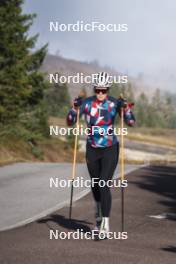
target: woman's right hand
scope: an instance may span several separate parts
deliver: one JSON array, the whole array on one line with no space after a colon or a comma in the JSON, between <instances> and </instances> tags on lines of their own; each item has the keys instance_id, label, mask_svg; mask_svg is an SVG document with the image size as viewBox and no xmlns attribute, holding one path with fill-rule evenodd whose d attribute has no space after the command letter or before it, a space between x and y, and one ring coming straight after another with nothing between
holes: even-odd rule
<instances>
[{"instance_id":1,"label":"woman's right hand","mask_svg":"<svg viewBox=\"0 0 176 264\"><path fill-rule=\"evenodd\" d=\"M79 96L75 98L73 104L73 105L75 109L79 108L82 104L83 99L81 99L83 98Z\"/></svg>"}]
</instances>

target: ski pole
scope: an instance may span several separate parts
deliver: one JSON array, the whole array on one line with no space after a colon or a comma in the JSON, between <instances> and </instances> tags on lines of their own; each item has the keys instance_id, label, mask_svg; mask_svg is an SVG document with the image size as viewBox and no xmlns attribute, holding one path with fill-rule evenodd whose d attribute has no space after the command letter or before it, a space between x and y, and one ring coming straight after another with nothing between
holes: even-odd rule
<instances>
[{"instance_id":1,"label":"ski pole","mask_svg":"<svg viewBox=\"0 0 176 264\"><path fill-rule=\"evenodd\" d=\"M72 213L72 209L73 193L73 184L75 176L76 166L77 149L78 141L78 136L77 132L75 136L74 147L73 163L72 171L72 175L71 190L70 201L69 216L70 221L71 219ZM77 118L76 125L78 132L79 130L79 120L80 110L78 107L77 112Z\"/></svg>"},{"instance_id":2,"label":"ski pole","mask_svg":"<svg viewBox=\"0 0 176 264\"><path fill-rule=\"evenodd\" d=\"M124 123L124 110L122 106L121 108L121 145L120 152L121 154L121 158L120 162L121 161L120 171L121 185L124 178L124 137L122 131L123 131ZM125 187L121 186L121 229L123 233L124 230L124 188Z\"/></svg>"}]
</instances>

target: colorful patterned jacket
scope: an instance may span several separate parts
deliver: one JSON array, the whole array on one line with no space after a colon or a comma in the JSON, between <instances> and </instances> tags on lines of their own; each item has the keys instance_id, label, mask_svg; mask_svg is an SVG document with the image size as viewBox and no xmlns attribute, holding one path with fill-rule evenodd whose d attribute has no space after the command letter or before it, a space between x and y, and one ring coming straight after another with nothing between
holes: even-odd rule
<instances>
[{"instance_id":1,"label":"colorful patterned jacket","mask_svg":"<svg viewBox=\"0 0 176 264\"><path fill-rule=\"evenodd\" d=\"M90 134L87 138L87 142L93 147L102 148L111 146L117 143L118 139L114 133L114 123L117 113L120 115L121 100L109 96L108 95L104 101L99 101L96 96L92 96L85 99L82 104L80 108L80 117L83 113L86 119L87 127L90 128ZM130 104L128 104L124 111L124 120L127 125L132 126L135 121L134 115L131 110ZM77 112L73 107L69 112L67 116L67 122L69 126L70 126L76 123Z\"/></svg>"}]
</instances>

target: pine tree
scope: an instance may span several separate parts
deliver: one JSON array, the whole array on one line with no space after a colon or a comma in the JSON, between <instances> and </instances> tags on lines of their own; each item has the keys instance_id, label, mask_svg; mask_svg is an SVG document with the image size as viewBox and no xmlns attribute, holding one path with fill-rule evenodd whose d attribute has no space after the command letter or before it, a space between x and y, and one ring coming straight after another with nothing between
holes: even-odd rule
<instances>
[{"instance_id":1,"label":"pine tree","mask_svg":"<svg viewBox=\"0 0 176 264\"><path fill-rule=\"evenodd\" d=\"M22 14L22 8L23 0L1 0L0 3L0 72L0 124L8 124L20 119L20 114L29 113L33 111L37 111L37 109L40 105L44 96L44 91L47 86L43 76L39 71L39 69L43 61L46 54L47 44L38 50L34 50L38 35L31 37L28 36L28 31L33 22L34 17L35 19L35 14Z\"/></svg>"},{"instance_id":2,"label":"pine tree","mask_svg":"<svg viewBox=\"0 0 176 264\"><path fill-rule=\"evenodd\" d=\"M66 113L67 114L70 107L70 97L68 87L69 86L65 83L55 83L53 84L55 85L51 84L46 94L45 99L46 103L48 106L48 110L50 115L54 116L65 117Z\"/></svg>"},{"instance_id":3,"label":"pine tree","mask_svg":"<svg viewBox=\"0 0 176 264\"><path fill-rule=\"evenodd\" d=\"M142 92L138 98L136 102L135 108L136 112L136 118L138 127L139 126L147 126L147 121L148 117L147 115L149 106L148 99L144 92Z\"/></svg>"}]
</instances>

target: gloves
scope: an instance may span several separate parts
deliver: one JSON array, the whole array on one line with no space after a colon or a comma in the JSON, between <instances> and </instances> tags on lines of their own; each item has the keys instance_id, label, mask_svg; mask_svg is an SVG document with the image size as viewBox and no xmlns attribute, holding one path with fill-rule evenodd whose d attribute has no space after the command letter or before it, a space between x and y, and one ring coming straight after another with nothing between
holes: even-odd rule
<instances>
[{"instance_id":1,"label":"gloves","mask_svg":"<svg viewBox=\"0 0 176 264\"><path fill-rule=\"evenodd\" d=\"M134 105L134 103L128 103L125 109L124 108L125 118L126 122L128 126L133 126L135 123L135 117L132 111L133 110L131 110Z\"/></svg>"},{"instance_id":2,"label":"gloves","mask_svg":"<svg viewBox=\"0 0 176 264\"><path fill-rule=\"evenodd\" d=\"M134 103L132 102L127 102L127 100L121 96L120 96L118 100L119 111L119 115L121 116L121 112L120 109L123 108L124 115L125 121L128 126L133 126L135 123L135 118L133 112L131 110L134 105Z\"/></svg>"},{"instance_id":3,"label":"gloves","mask_svg":"<svg viewBox=\"0 0 176 264\"><path fill-rule=\"evenodd\" d=\"M127 100L125 98L121 98L121 96L118 100L119 108L126 108L128 105Z\"/></svg>"},{"instance_id":4,"label":"gloves","mask_svg":"<svg viewBox=\"0 0 176 264\"><path fill-rule=\"evenodd\" d=\"M79 96L80 97L75 98L73 104L74 108L77 108L81 106L83 101L83 98Z\"/></svg>"},{"instance_id":5,"label":"gloves","mask_svg":"<svg viewBox=\"0 0 176 264\"><path fill-rule=\"evenodd\" d=\"M135 102L129 102L127 105L128 109L132 109L135 104L133 103Z\"/></svg>"},{"instance_id":6,"label":"gloves","mask_svg":"<svg viewBox=\"0 0 176 264\"><path fill-rule=\"evenodd\" d=\"M127 102L127 100L121 96L120 96L118 100L119 106L120 108L124 108L125 111L131 109L133 109L131 108L135 105L134 104L133 102Z\"/></svg>"}]
</instances>

